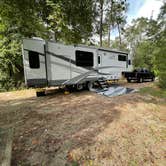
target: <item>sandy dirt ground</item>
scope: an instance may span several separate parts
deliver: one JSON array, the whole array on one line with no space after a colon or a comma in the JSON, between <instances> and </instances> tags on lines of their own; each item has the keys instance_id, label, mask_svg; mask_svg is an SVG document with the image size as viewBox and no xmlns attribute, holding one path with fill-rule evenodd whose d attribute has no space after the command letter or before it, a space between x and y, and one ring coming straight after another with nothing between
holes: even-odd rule
<instances>
[{"instance_id":1,"label":"sandy dirt ground","mask_svg":"<svg viewBox=\"0 0 166 166\"><path fill-rule=\"evenodd\" d=\"M155 98L148 95L144 96L137 93L130 94L109 98L89 91L76 92L66 95L59 93L49 96L36 98L34 90L24 90L14 92L0 93L0 126L4 128L12 127L14 130L11 166L60 166L75 166L79 165L86 166L157 166L165 166L166 160L166 99ZM152 86L152 83L135 84L130 84L124 83L123 85L128 87L137 88L148 86Z\"/></svg>"}]
</instances>

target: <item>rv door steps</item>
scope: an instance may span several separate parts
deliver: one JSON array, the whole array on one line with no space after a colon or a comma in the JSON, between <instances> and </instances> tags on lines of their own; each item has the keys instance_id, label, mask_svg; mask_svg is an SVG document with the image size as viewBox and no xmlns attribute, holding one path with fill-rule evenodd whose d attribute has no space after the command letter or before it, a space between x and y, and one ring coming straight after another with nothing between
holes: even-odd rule
<instances>
[{"instance_id":1,"label":"rv door steps","mask_svg":"<svg viewBox=\"0 0 166 166\"><path fill-rule=\"evenodd\" d=\"M99 85L102 89L107 90L109 87L109 85L106 79L102 77L103 78L99 78L98 81Z\"/></svg>"}]
</instances>

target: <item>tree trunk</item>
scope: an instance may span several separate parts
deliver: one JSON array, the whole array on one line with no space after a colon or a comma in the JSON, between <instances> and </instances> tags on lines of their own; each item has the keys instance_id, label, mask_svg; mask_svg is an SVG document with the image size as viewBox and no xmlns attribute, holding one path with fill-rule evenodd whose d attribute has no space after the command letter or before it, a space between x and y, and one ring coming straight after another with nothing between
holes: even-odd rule
<instances>
[{"instance_id":1,"label":"tree trunk","mask_svg":"<svg viewBox=\"0 0 166 166\"><path fill-rule=\"evenodd\" d=\"M108 47L110 47L110 37L111 29L111 25L109 23L108 28Z\"/></svg>"},{"instance_id":2,"label":"tree trunk","mask_svg":"<svg viewBox=\"0 0 166 166\"><path fill-rule=\"evenodd\" d=\"M102 47L102 43L103 29L103 0L100 0L100 47Z\"/></svg>"},{"instance_id":3,"label":"tree trunk","mask_svg":"<svg viewBox=\"0 0 166 166\"><path fill-rule=\"evenodd\" d=\"M119 36L119 48L120 48L122 43L121 36L120 26L119 23L117 23Z\"/></svg>"},{"instance_id":4,"label":"tree trunk","mask_svg":"<svg viewBox=\"0 0 166 166\"><path fill-rule=\"evenodd\" d=\"M12 66L10 63L8 66L8 73L10 74L8 74L10 77L10 79L13 75Z\"/></svg>"},{"instance_id":5,"label":"tree trunk","mask_svg":"<svg viewBox=\"0 0 166 166\"><path fill-rule=\"evenodd\" d=\"M112 19L113 21L112 17L113 7L113 0L111 0L111 14L110 12L111 15L109 20L108 31L108 47L110 47L110 41L111 33L110 35L111 31L111 25L113 25Z\"/></svg>"}]
</instances>

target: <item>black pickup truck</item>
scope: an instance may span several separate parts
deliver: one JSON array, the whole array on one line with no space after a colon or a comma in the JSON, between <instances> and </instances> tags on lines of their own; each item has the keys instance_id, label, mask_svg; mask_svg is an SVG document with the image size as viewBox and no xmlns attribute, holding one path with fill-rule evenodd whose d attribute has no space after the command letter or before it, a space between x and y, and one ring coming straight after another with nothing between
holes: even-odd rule
<instances>
[{"instance_id":1,"label":"black pickup truck","mask_svg":"<svg viewBox=\"0 0 166 166\"><path fill-rule=\"evenodd\" d=\"M122 72L122 75L126 78L128 82L131 82L131 80L134 80L141 83L141 82L148 81L154 81L155 77L154 73L149 71L150 70L144 69L136 69L132 72Z\"/></svg>"}]
</instances>

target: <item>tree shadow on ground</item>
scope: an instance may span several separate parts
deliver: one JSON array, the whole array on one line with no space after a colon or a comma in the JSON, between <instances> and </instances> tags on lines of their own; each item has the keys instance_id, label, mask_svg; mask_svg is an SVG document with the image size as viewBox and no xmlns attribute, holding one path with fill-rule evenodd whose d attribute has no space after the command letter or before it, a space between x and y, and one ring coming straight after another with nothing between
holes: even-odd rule
<instances>
[{"instance_id":1,"label":"tree shadow on ground","mask_svg":"<svg viewBox=\"0 0 166 166\"><path fill-rule=\"evenodd\" d=\"M15 125L15 130L13 143L12 158L12 165L24 164L34 165L38 165L42 163L48 165L57 161L58 164L64 165L67 161L67 153L72 149L89 146L95 144L95 138L106 128L114 121L118 121L120 117L121 113L117 106L125 104L125 99L123 102L123 96L117 97L112 99L92 93L84 91L86 92L75 93L68 95L58 94L51 96L36 98L33 97L25 99L19 99L13 100L9 102L4 103L0 102L0 105L3 105L3 116L0 116L0 121L2 125L10 124ZM129 98L128 103L132 102L131 98Z\"/></svg>"}]
</instances>

